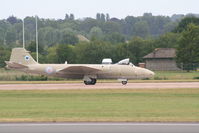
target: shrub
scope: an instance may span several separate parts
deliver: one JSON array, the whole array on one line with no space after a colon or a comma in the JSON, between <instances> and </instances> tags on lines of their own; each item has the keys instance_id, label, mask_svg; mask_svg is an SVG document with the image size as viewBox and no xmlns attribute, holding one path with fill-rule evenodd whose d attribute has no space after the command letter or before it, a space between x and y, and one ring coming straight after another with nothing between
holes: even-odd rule
<instances>
[{"instance_id":1,"label":"shrub","mask_svg":"<svg viewBox=\"0 0 199 133\"><path fill-rule=\"evenodd\" d=\"M46 81L49 79L47 77L42 75L40 76L26 75L21 75L20 77L16 77L16 80L19 81Z\"/></svg>"}]
</instances>

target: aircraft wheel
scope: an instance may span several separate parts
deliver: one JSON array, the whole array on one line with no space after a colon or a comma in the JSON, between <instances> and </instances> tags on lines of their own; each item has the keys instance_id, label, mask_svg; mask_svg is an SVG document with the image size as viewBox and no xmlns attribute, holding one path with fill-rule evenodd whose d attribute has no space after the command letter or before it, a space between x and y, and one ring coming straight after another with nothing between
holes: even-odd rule
<instances>
[{"instance_id":1,"label":"aircraft wheel","mask_svg":"<svg viewBox=\"0 0 199 133\"><path fill-rule=\"evenodd\" d=\"M96 84L96 79L92 79L91 84L94 85Z\"/></svg>"},{"instance_id":2,"label":"aircraft wheel","mask_svg":"<svg viewBox=\"0 0 199 133\"><path fill-rule=\"evenodd\" d=\"M85 85L95 85L96 83L96 79L91 79L91 81L84 81Z\"/></svg>"},{"instance_id":3,"label":"aircraft wheel","mask_svg":"<svg viewBox=\"0 0 199 133\"><path fill-rule=\"evenodd\" d=\"M122 84L125 85L127 84L127 81L122 81Z\"/></svg>"},{"instance_id":4,"label":"aircraft wheel","mask_svg":"<svg viewBox=\"0 0 199 133\"><path fill-rule=\"evenodd\" d=\"M85 86L86 85L89 85L89 81L84 81Z\"/></svg>"}]
</instances>

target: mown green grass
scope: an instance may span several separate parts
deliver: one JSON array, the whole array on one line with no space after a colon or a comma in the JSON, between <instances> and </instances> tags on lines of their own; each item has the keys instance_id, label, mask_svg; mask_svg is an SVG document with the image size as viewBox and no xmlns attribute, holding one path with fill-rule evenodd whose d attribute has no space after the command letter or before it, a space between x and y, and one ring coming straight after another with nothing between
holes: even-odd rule
<instances>
[{"instance_id":1,"label":"mown green grass","mask_svg":"<svg viewBox=\"0 0 199 133\"><path fill-rule=\"evenodd\" d=\"M16 77L19 77L25 74L25 73L19 71L9 70L5 70L4 68L0 68L0 81L11 81L16 80Z\"/></svg>"},{"instance_id":2,"label":"mown green grass","mask_svg":"<svg viewBox=\"0 0 199 133\"><path fill-rule=\"evenodd\" d=\"M196 77L198 77L199 79L199 72L197 71L185 72L187 71L155 71L155 78L163 80L191 80L195 78Z\"/></svg>"},{"instance_id":3,"label":"mown green grass","mask_svg":"<svg viewBox=\"0 0 199 133\"><path fill-rule=\"evenodd\" d=\"M188 72L184 71L155 71L155 77L148 80L131 80L128 82L160 82L158 81L169 82L175 81L179 82L184 81L199 81L199 72L195 71ZM26 73L21 72L12 70L6 70L2 68L0 70L0 84L3 83L23 83L20 81L16 81L16 79L20 79L23 76L30 76L29 79L32 76L36 79L40 79L40 77L36 75L31 75ZM70 80L58 78L50 77L49 76L48 81L29 81L25 83L55 83L56 80L57 82L58 83L73 83L82 82L82 80ZM98 80L98 82L117 82L117 80ZM7 81L11 81L12 82L7 82ZM195 78L197 77L198 79Z\"/></svg>"},{"instance_id":4,"label":"mown green grass","mask_svg":"<svg viewBox=\"0 0 199 133\"><path fill-rule=\"evenodd\" d=\"M199 121L199 89L164 89L160 90L156 89L152 90L124 90L119 90L48 90L14 91L0 91L0 121L4 122L7 121L11 122L18 121L22 122L25 121L68 121L163 121L161 122L170 121Z\"/></svg>"}]
</instances>

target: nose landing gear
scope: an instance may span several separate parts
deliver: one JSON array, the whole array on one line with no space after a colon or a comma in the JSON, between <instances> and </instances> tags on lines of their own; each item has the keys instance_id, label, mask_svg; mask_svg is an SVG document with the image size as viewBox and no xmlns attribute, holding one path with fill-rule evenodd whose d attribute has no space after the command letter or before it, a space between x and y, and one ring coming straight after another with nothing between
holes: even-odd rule
<instances>
[{"instance_id":1,"label":"nose landing gear","mask_svg":"<svg viewBox=\"0 0 199 133\"><path fill-rule=\"evenodd\" d=\"M128 79L118 79L118 81L119 81L124 85L126 85L128 83Z\"/></svg>"}]
</instances>

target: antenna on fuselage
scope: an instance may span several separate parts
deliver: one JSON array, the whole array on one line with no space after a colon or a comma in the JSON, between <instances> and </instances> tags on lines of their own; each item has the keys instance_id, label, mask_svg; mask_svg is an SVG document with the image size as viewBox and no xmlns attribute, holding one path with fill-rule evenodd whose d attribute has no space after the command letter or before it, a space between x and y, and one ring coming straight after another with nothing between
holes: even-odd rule
<instances>
[{"instance_id":1,"label":"antenna on fuselage","mask_svg":"<svg viewBox=\"0 0 199 133\"><path fill-rule=\"evenodd\" d=\"M38 30L37 26L38 28L37 21L37 16L35 16L36 22L36 60L38 64L38 31L37 28Z\"/></svg>"},{"instance_id":2,"label":"antenna on fuselage","mask_svg":"<svg viewBox=\"0 0 199 133\"><path fill-rule=\"evenodd\" d=\"M24 25L24 18L22 22L23 24L23 28L22 26L23 32L23 47L25 50L25 38L24 34L25 36Z\"/></svg>"}]
</instances>

